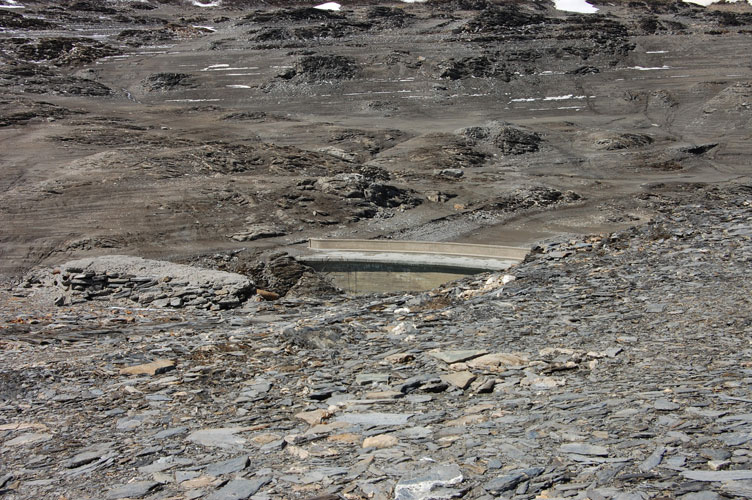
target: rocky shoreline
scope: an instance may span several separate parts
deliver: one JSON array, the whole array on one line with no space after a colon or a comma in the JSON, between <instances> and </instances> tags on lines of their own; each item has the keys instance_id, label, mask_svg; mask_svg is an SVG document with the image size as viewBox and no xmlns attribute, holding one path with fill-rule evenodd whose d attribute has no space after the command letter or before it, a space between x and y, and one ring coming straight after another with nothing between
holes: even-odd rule
<instances>
[{"instance_id":1,"label":"rocky shoreline","mask_svg":"<svg viewBox=\"0 0 752 500\"><path fill-rule=\"evenodd\" d=\"M0 431L5 474L0 480L6 498L326 498L572 498L609 499L681 498L692 499L743 498L752 495L752 432L749 353L752 187L692 187L679 194L652 194L649 201L661 215L648 224L617 233L545 244L507 275L491 274L466 279L425 293L247 302L240 309L213 311L113 307L100 300L55 308L50 287L17 288L4 294L2 340Z\"/></svg>"}]
</instances>

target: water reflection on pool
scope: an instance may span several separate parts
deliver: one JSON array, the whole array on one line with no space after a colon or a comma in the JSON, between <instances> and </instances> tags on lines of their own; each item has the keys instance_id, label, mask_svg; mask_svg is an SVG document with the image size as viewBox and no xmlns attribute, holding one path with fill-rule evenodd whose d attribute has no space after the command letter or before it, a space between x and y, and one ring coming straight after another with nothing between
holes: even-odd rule
<instances>
[{"instance_id":1,"label":"water reflection on pool","mask_svg":"<svg viewBox=\"0 0 752 500\"><path fill-rule=\"evenodd\" d=\"M338 287L349 293L358 294L395 292L400 291L422 291L434 288L442 284L485 271L481 269L476 269L448 266L416 265L331 261L325 262L307 263L318 271L324 274Z\"/></svg>"}]
</instances>

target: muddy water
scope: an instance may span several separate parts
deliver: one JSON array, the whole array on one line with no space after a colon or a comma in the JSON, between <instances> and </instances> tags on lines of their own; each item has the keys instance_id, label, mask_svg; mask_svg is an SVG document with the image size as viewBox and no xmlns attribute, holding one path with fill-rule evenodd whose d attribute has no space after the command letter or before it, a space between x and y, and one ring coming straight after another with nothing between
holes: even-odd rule
<instances>
[{"instance_id":1,"label":"muddy water","mask_svg":"<svg viewBox=\"0 0 752 500\"><path fill-rule=\"evenodd\" d=\"M369 262L326 261L324 262L307 262L315 269L324 274L338 287L352 294L382 293L400 291L422 291L434 288L442 284L485 271L480 269L435 265L414 265L387 263Z\"/></svg>"},{"instance_id":2,"label":"muddy water","mask_svg":"<svg viewBox=\"0 0 752 500\"><path fill-rule=\"evenodd\" d=\"M405 271L401 272L381 271L342 271L325 273L328 278L338 287L352 294L384 293L398 291L422 291L434 288L442 284L462 278L469 274L438 272L415 272Z\"/></svg>"}]
</instances>

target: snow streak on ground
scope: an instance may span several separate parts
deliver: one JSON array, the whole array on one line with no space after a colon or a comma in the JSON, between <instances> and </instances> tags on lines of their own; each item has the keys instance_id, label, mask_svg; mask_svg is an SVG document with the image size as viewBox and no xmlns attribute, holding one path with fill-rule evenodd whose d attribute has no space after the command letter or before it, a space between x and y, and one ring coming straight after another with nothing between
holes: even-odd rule
<instances>
[{"instance_id":1,"label":"snow streak on ground","mask_svg":"<svg viewBox=\"0 0 752 500\"><path fill-rule=\"evenodd\" d=\"M585 0L554 0L555 7L559 10L571 12L584 13L596 13L599 9L590 4Z\"/></svg>"},{"instance_id":2,"label":"snow streak on ground","mask_svg":"<svg viewBox=\"0 0 752 500\"><path fill-rule=\"evenodd\" d=\"M314 7L315 9L333 11L338 11L341 9L341 5L335 2L328 2Z\"/></svg>"}]
</instances>

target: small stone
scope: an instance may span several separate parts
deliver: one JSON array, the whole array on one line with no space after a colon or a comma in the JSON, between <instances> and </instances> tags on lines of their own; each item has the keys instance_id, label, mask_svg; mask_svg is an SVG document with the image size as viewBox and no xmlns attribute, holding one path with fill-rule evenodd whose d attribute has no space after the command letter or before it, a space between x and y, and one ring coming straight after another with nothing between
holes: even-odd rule
<instances>
[{"instance_id":1,"label":"small stone","mask_svg":"<svg viewBox=\"0 0 752 500\"><path fill-rule=\"evenodd\" d=\"M301 412L295 414L295 418L303 420L310 425L314 425L319 424L325 419L330 417L333 414L327 410L319 409L317 410Z\"/></svg>"},{"instance_id":2,"label":"small stone","mask_svg":"<svg viewBox=\"0 0 752 500\"><path fill-rule=\"evenodd\" d=\"M340 443L355 444L361 441L361 437L359 434L351 433L340 433L342 434L337 434L327 437L327 441L335 443Z\"/></svg>"},{"instance_id":3,"label":"small stone","mask_svg":"<svg viewBox=\"0 0 752 500\"><path fill-rule=\"evenodd\" d=\"M66 461L63 462L63 466L69 468L76 468L83 465L87 464L99 459L103 453L100 451L88 451L86 452L79 453L74 456Z\"/></svg>"},{"instance_id":4,"label":"small stone","mask_svg":"<svg viewBox=\"0 0 752 500\"><path fill-rule=\"evenodd\" d=\"M129 483L111 490L105 495L106 500L115 500L123 498L141 498L152 492L161 486L160 483L153 481L138 481Z\"/></svg>"},{"instance_id":5,"label":"small stone","mask_svg":"<svg viewBox=\"0 0 752 500\"><path fill-rule=\"evenodd\" d=\"M752 470L740 470L718 471L693 470L682 471L682 475L687 479L696 481L711 482L719 482L745 480L752 479Z\"/></svg>"},{"instance_id":6,"label":"small stone","mask_svg":"<svg viewBox=\"0 0 752 500\"><path fill-rule=\"evenodd\" d=\"M456 168L448 168L437 171L437 174L442 177L454 178L456 179L460 178L464 176L464 171L460 169Z\"/></svg>"},{"instance_id":7,"label":"small stone","mask_svg":"<svg viewBox=\"0 0 752 500\"><path fill-rule=\"evenodd\" d=\"M227 474L238 472L246 468L250 463L250 458L247 455L215 463L208 465L204 471L206 475L217 477Z\"/></svg>"},{"instance_id":8,"label":"small stone","mask_svg":"<svg viewBox=\"0 0 752 500\"><path fill-rule=\"evenodd\" d=\"M344 414L336 418L336 421L344 422L357 425L372 426L383 426L404 425L414 414L402 413L382 413L374 412L372 413L350 413Z\"/></svg>"},{"instance_id":9,"label":"small stone","mask_svg":"<svg viewBox=\"0 0 752 500\"><path fill-rule=\"evenodd\" d=\"M310 456L310 452L301 447L292 445L288 445L285 449L289 454L298 459L303 460L307 460Z\"/></svg>"},{"instance_id":10,"label":"small stone","mask_svg":"<svg viewBox=\"0 0 752 500\"><path fill-rule=\"evenodd\" d=\"M706 491L694 492L683 495L678 498L681 500L720 500L721 496L712 491Z\"/></svg>"},{"instance_id":11,"label":"small stone","mask_svg":"<svg viewBox=\"0 0 752 500\"><path fill-rule=\"evenodd\" d=\"M482 394L492 393L495 387L496 383L494 379L489 378L479 384L475 393Z\"/></svg>"},{"instance_id":12,"label":"small stone","mask_svg":"<svg viewBox=\"0 0 752 500\"><path fill-rule=\"evenodd\" d=\"M279 299L280 295L274 292L261 289L256 289L256 294L263 299L267 301L275 301Z\"/></svg>"},{"instance_id":13,"label":"small stone","mask_svg":"<svg viewBox=\"0 0 752 500\"><path fill-rule=\"evenodd\" d=\"M205 429L193 432L186 439L197 444L209 447L229 448L240 447L245 444L246 440L234 434L240 430L239 428L216 428L214 429Z\"/></svg>"},{"instance_id":14,"label":"small stone","mask_svg":"<svg viewBox=\"0 0 752 500\"><path fill-rule=\"evenodd\" d=\"M674 403L662 398L655 401L654 408L660 411L673 411L682 407L675 403Z\"/></svg>"},{"instance_id":15,"label":"small stone","mask_svg":"<svg viewBox=\"0 0 752 500\"><path fill-rule=\"evenodd\" d=\"M375 391L373 392L369 392L365 394L365 399L394 399L401 398L405 396L402 392L396 391Z\"/></svg>"},{"instance_id":16,"label":"small stone","mask_svg":"<svg viewBox=\"0 0 752 500\"><path fill-rule=\"evenodd\" d=\"M387 362L394 364L404 364L414 360L415 356L410 353L397 353L385 357L384 360Z\"/></svg>"},{"instance_id":17,"label":"small stone","mask_svg":"<svg viewBox=\"0 0 752 500\"><path fill-rule=\"evenodd\" d=\"M383 373L384 374L376 373L366 373L362 374L358 374L356 377L355 382L358 385L383 384L388 384L390 378L389 374Z\"/></svg>"},{"instance_id":18,"label":"small stone","mask_svg":"<svg viewBox=\"0 0 752 500\"><path fill-rule=\"evenodd\" d=\"M119 371L121 375L150 375L152 376L164 373L169 371L175 369L176 364L175 360L161 359L150 363L139 365L123 368Z\"/></svg>"},{"instance_id":19,"label":"small stone","mask_svg":"<svg viewBox=\"0 0 752 500\"><path fill-rule=\"evenodd\" d=\"M202 475L196 471L176 471L174 476L177 483L182 483L199 477Z\"/></svg>"},{"instance_id":20,"label":"small stone","mask_svg":"<svg viewBox=\"0 0 752 500\"><path fill-rule=\"evenodd\" d=\"M174 428L169 428L159 432L153 436L156 439L164 439L187 432L187 427L176 427Z\"/></svg>"},{"instance_id":21,"label":"small stone","mask_svg":"<svg viewBox=\"0 0 752 500\"><path fill-rule=\"evenodd\" d=\"M144 474L148 474L160 472L164 471L182 464L180 464L173 456L169 456L165 457L161 457L155 461L148 465L144 466L138 468L138 471Z\"/></svg>"},{"instance_id":22,"label":"small stone","mask_svg":"<svg viewBox=\"0 0 752 500\"><path fill-rule=\"evenodd\" d=\"M470 385L476 378L474 374L468 371L463 371L447 374L441 375L441 380L447 383L459 388L463 390L467 389Z\"/></svg>"},{"instance_id":23,"label":"small stone","mask_svg":"<svg viewBox=\"0 0 752 500\"><path fill-rule=\"evenodd\" d=\"M663 313L666 307L665 304L655 303L651 304L648 304L645 310L645 312L650 313Z\"/></svg>"},{"instance_id":24,"label":"small stone","mask_svg":"<svg viewBox=\"0 0 752 500\"><path fill-rule=\"evenodd\" d=\"M732 480L724 483L721 487L724 492L731 496L735 496L741 498L752 498L752 481Z\"/></svg>"},{"instance_id":25,"label":"small stone","mask_svg":"<svg viewBox=\"0 0 752 500\"><path fill-rule=\"evenodd\" d=\"M503 465L501 461L497 459L489 459L487 465L487 469L492 470L496 470L501 469Z\"/></svg>"},{"instance_id":26,"label":"small stone","mask_svg":"<svg viewBox=\"0 0 752 500\"><path fill-rule=\"evenodd\" d=\"M592 445L585 443L567 443L560 446L559 450L564 453L570 453L589 456L608 456L608 449L602 446Z\"/></svg>"},{"instance_id":27,"label":"small stone","mask_svg":"<svg viewBox=\"0 0 752 500\"><path fill-rule=\"evenodd\" d=\"M401 479L394 488L394 500L421 500L450 498L460 495L460 490L446 488L457 485L463 482L464 477L459 467L455 464L446 464L433 467L425 472L421 473Z\"/></svg>"},{"instance_id":28,"label":"small stone","mask_svg":"<svg viewBox=\"0 0 752 500\"><path fill-rule=\"evenodd\" d=\"M379 435L368 437L363 441L362 448L375 448L379 449L388 448L398 445L398 439L394 435L388 434Z\"/></svg>"},{"instance_id":29,"label":"small stone","mask_svg":"<svg viewBox=\"0 0 752 500\"><path fill-rule=\"evenodd\" d=\"M727 469L730 466L731 462L726 460L711 460L707 462L708 467L712 470L715 471Z\"/></svg>"},{"instance_id":30,"label":"small stone","mask_svg":"<svg viewBox=\"0 0 752 500\"><path fill-rule=\"evenodd\" d=\"M258 434L251 437L251 441L256 445L261 446L277 441L281 440L281 436L279 434L271 433L261 433L263 434Z\"/></svg>"},{"instance_id":31,"label":"small stone","mask_svg":"<svg viewBox=\"0 0 752 500\"><path fill-rule=\"evenodd\" d=\"M178 481L181 483L181 487L188 490L200 488L204 488L218 482L217 478L213 476L202 475L194 478L186 479L182 481ZM176 477L177 479L177 472Z\"/></svg>"},{"instance_id":32,"label":"small stone","mask_svg":"<svg viewBox=\"0 0 752 500\"><path fill-rule=\"evenodd\" d=\"M650 456L639 465L639 470L643 472L647 472L651 470L660 464L666 451L667 451L665 447L658 447Z\"/></svg>"},{"instance_id":33,"label":"small stone","mask_svg":"<svg viewBox=\"0 0 752 500\"><path fill-rule=\"evenodd\" d=\"M738 446L746 443L752 440L752 432L740 432L736 433L728 433L721 435L720 439L725 445L730 446Z\"/></svg>"},{"instance_id":34,"label":"small stone","mask_svg":"<svg viewBox=\"0 0 752 500\"><path fill-rule=\"evenodd\" d=\"M467 362L467 366L471 368L482 369L493 371L504 371L511 367L522 367L528 365L528 358L509 353L494 353L492 354L488 354L478 357Z\"/></svg>"},{"instance_id":35,"label":"small stone","mask_svg":"<svg viewBox=\"0 0 752 500\"><path fill-rule=\"evenodd\" d=\"M54 437L50 434L46 433L27 433L12 439L4 443L7 446L20 446L33 444L48 441Z\"/></svg>"},{"instance_id":36,"label":"small stone","mask_svg":"<svg viewBox=\"0 0 752 500\"><path fill-rule=\"evenodd\" d=\"M270 478L267 477L253 480L243 479L237 479L230 481L224 486L207 497L207 500L243 500L248 498L255 494L258 490L269 482Z\"/></svg>"},{"instance_id":37,"label":"small stone","mask_svg":"<svg viewBox=\"0 0 752 500\"><path fill-rule=\"evenodd\" d=\"M495 493L500 493L514 489L521 483L530 479L532 479L542 474L545 469L542 467L533 467L533 468L510 471L510 472L502 476L496 478L483 485L483 488L487 491Z\"/></svg>"},{"instance_id":38,"label":"small stone","mask_svg":"<svg viewBox=\"0 0 752 500\"><path fill-rule=\"evenodd\" d=\"M552 389L566 384L566 379L558 379L551 377L533 377L529 376L519 382L521 386L528 386L534 389Z\"/></svg>"}]
</instances>

